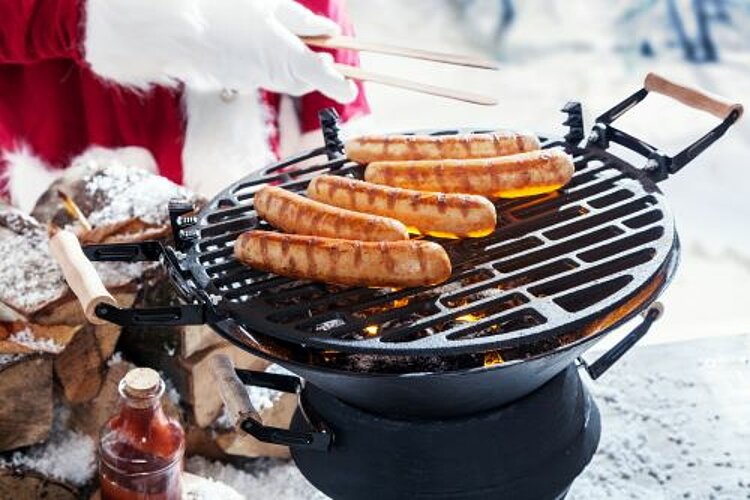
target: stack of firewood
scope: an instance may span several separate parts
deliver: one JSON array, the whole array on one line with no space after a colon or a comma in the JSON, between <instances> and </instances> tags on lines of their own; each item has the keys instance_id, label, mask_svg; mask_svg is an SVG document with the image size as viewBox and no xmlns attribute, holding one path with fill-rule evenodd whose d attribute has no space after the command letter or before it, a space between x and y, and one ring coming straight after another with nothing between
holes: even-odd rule
<instances>
[{"instance_id":1,"label":"stack of firewood","mask_svg":"<svg viewBox=\"0 0 750 500\"><path fill-rule=\"evenodd\" d=\"M7 488L39 493L43 487L81 493L48 475L10 467L6 458L49 439L56 413L63 406L69 414L68 425L73 431L90 436L95 444L101 425L118 409L117 383L131 366L149 366L160 371L169 384L164 404L182 419L188 436L188 454L200 454L215 459L289 455L286 448L263 444L227 426L220 397L208 367L208 360L219 353L227 353L239 368L267 370L269 363L230 345L206 326L125 329L110 324L94 326L86 321L78 303L49 254L47 228L50 223L76 231L82 242L118 242L169 238L167 201L179 197L201 202L185 190L146 171L119 165L89 163L74 166L45 193L30 216L6 206L0 206L0 357L0 475L0 495ZM121 307L151 307L171 304L178 300L158 264L96 263L100 276ZM261 415L270 425L287 426L296 404L295 397L262 394ZM60 192L68 198L68 207L61 203ZM71 210L70 199L81 213Z\"/></svg>"}]
</instances>

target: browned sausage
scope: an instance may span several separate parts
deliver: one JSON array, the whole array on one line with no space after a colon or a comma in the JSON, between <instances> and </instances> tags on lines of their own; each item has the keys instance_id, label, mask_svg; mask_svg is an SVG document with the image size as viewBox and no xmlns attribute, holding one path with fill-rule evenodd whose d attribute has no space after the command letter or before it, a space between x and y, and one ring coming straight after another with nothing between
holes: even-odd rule
<instances>
[{"instance_id":1,"label":"browned sausage","mask_svg":"<svg viewBox=\"0 0 750 500\"><path fill-rule=\"evenodd\" d=\"M369 164L365 173L365 179L370 182L403 188L454 193L467 193L510 198L538 194L556 190L568 183L574 172L574 165L571 157L561 150L543 150L496 158L464 160L394 162L377 162Z\"/></svg>"},{"instance_id":2,"label":"browned sausage","mask_svg":"<svg viewBox=\"0 0 750 500\"><path fill-rule=\"evenodd\" d=\"M286 234L257 230L244 233L235 241L234 254L237 259L257 269L296 279L306 279L336 284L381 287L407 287L433 285L447 280L451 273L451 263L444 249L436 243L416 240L385 242L371 242Z\"/></svg>"},{"instance_id":3,"label":"browned sausage","mask_svg":"<svg viewBox=\"0 0 750 500\"><path fill-rule=\"evenodd\" d=\"M404 223L413 231L440 237L473 237L484 236L494 231L497 219L495 207L489 200L480 196L464 194L452 194L425 192L389 187L332 175L322 175L313 179L308 186L307 193L309 197L318 201L346 209L375 214L396 219Z\"/></svg>"},{"instance_id":4,"label":"browned sausage","mask_svg":"<svg viewBox=\"0 0 750 500\"><path fill-rule=\"evenodd\" d=\"M309 199L278 187L266 186L257 192L254 197L254 205L258 214L275 227L288 233L373 241L392 241L410 239L406 228L400 221L376 215L369 215L332 206Z\"/></svg>"},{"instance_id":5,"label":"browned sausage","mask_svg":"<svg viewBox=\"0 0 750 500\"><path fill-rule=\"evenodd\" d=\"M352 139L345 144L346 156L352 160L361 163L368 163L378 161L439 160L444 158L461 159L496 157L536 150L541 147L537 136L506 131L498 131L493 133L477 134L466 134L435 136L423 135L368 135Z\"/></svg>"}]
</instances>

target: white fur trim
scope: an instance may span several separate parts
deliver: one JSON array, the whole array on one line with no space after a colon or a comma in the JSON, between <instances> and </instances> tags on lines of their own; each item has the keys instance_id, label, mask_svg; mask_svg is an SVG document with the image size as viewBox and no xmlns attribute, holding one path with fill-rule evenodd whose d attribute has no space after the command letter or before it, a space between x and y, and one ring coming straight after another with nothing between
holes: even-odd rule
<instances>
[{"instance_id":1,"label":"white fur trim","mask_svg":"<svg viewBox=\"0 0 750 500\"><path fill-rule=\"evenodd\" d=\"M267 123L265 109L258 92L238 93L228 103L221 99L220 94L216 92L204 92L186 89L185 94L185 106L188 118L182 156L183 168L183 182L185 186L197 193L210 198L233 182L266 165L275 159L268 142L270 129Z\"/></svg>"},{"instance_id":2,"label":"white fur trim","mask_svg":"<svg viewBox=\"0 0 750 500\"><path fill-rule=\"evenodd\" d=\"M140 168L148 171L152 173L158 173L157 164L151 153L147 150L141 147L133 146L118 148L107 148L95 146L90 148L76 158L71 162L69 170L75 168L85 168L112 165L120 165L131 168Z\"/></svg>"},{"instance_id":3,"label":"white fur trim","mask_svg":"<svg viewBox=\"0 0 750 500\"><path fill-rule=\"evenodd\" d=\"M46 191L50 184L60 177L62 171L52 169L41 159L33 154L28 147L20 147L13 151L0 152L3 160L6 164L6 170L4 174L7 179L11 203L26 213L30 213L40 196Z\"/></svg>"}]
</instances>

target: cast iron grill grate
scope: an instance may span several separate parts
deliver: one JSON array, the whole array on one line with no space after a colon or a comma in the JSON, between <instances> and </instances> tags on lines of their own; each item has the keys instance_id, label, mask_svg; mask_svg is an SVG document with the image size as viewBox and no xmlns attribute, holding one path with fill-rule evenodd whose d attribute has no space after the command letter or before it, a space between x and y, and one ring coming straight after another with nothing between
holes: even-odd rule
<instances>
[{"instance_id":1,"label":"cast iron grill grate","mask_svg":"<svg viewBox=\"0 0 750 500\"><path fill-rule=\"evenodd\" d=\"M252 204L254 192L269 182L302 193L312 177L326 173L362 178L364 168L343 158L329 160L322 149L279 163L228 188L200 213L193 229L197 238L187 253L186 262L196 282L214 297L220 309L249 331L255 331L300 345L341 352L428 355L450 352L456 354L520 346L577 329L582 330L627 302L652 282L652 278L662 270L675 244L673 221L660 192L644 174L606 151L591 147L583 149L561 141L542 139L544 148L563 147L574 157L576 172L570 184L558 192L531 197L497 201L499 228L488 237L466 240L432 239L445 246L455 269L449 281L438 286L396 290L340 287L288 279L252 269L233 260L233 243L242 232L252 229L273 229L255 215Z\"/></svg>"}]
</instances>

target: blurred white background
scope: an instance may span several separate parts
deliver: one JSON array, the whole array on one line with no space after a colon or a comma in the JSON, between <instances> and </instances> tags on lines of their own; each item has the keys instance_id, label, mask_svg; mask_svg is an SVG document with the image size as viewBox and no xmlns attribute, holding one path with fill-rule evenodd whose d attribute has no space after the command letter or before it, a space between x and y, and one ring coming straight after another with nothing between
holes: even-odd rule
<instances>
[{"instance_id":1,"label":"blurred white background","mask_svg":"<svg viewBox=\"0 0 750 500\"><path fill-rule=\"evenodd\" d=\"M570 99L583 102L587 131L596 116L641 87L646 73L650 70L750 105L750 1L678 1L666 0L593 2L582 0L412 0L396 4L389 0L348 0L359 38L438 50L496 57L501 64L499 73L363 53L363 67L414 79L494 95L501 103L496 107L480 107L371 84L367 88L373 111L373 127L380 131L467 126L531 129L541 134L563 134L561 107ZM667 314L643 341L660 342L750 332L750 117L746 116L721 139L679 173L661 184L675 215L683 246L682 261L675 280L662 298ZM671 153L678 152L718 123L717 119L655 94L617 122L618 127ZM696 15L696 8L705 9L704 16ZM701 33L701 18L707 22Z\"/></svg>"}]
</instances>

